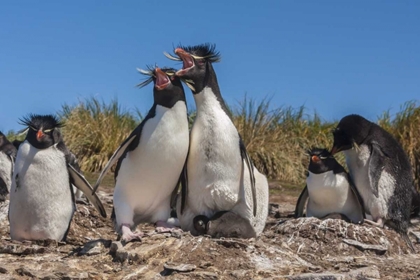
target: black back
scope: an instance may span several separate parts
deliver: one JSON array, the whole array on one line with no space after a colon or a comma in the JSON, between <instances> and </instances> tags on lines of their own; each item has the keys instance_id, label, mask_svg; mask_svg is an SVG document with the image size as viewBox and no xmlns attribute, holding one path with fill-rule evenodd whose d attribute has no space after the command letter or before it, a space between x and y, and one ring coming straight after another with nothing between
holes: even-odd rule
<instances>
[{"instance_id":1,"label":"black back","mask_svg":"<svg viewBox=\"0 0 420 280\"><path fill-rule=\"evenodd\" d=\"M341 119L337 127L333 132L334 138L334 144L333 148L337 151L344 150L363 145L367 145L371 154L371 162L377 166L372 172L372 178L379 180L379 176L382 171L385 171L392 176L396 182L394 192L388 202L388 207L389 225L400 232L406 232L409 224L411 204L415 193L414 181L411 166L407 155L398 141L388 132L376 124L358 115L349 115Z\"/></svg>"},{"instance_id":2,"label":"black back","mask_svg":"<svg viewBox=\"0 0 420 280\"><path fill-rule=\"evenodd\" d=\"M5 154L14 158L16 157L17 150L15 147L7 138L1 131L0 133L0 151L5 153Z\"/></svg>"}]
</instances>

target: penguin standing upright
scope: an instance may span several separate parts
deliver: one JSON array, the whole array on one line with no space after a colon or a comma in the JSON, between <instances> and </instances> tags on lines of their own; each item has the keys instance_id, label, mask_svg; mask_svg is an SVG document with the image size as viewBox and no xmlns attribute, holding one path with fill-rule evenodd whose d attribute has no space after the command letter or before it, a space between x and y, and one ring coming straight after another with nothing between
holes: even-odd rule
<instances>
[{"instance_id":1,"label":"penguin standing upright","mask_svg":"<svg viewBox=\"0 0 420 280\"><path fill-rule=\"evenodd\" d=\"M392 135L376 124L369 121L358 115L348 115L341 119L338 125L333 132L334 142L332 150L332 155L343 150L345 155L350 174L363 200L366 213L371 215L375 224L382 227L386 224L393 228L400 233L411 247L414 250L412 245L407 235L409 223L411 206L415 190L411 167L408 157L399 143L394 139Z\"/></svg>"},{"instance_id":2,"label":"penguin standing upright","mask_svg":"<svg viewBox=\"0 0 420 280\"><path fill-rule=\"evenodd\" d=\"M182 230L190 231L194 235L200 234L194 226L193 220L195 216L204 215L211 218L218 211L231 211L248 220L258 235L264 229L266 218L268 214L268 186L267 179L253 166L242 139L232 121L228 110L221 95L216 75L212 63L220 61L220 56L214 45L204 44L190 47L177 47L174 52L178 57L165 53L167 57L173 60L183 60L183 68L176 73L191 89L196 103L197 115L192 126L190 142L190 149L187 164L187 173L188 177L187 192L182 195L186 200L184 205L178 203L178 216Z\"/></svg>"},{"instance_id":3,"label":"penguin standing upright","mask_svg":"<svg viewBox=\"0 0 420 280\"><path fill-rule=\"evenodd\" d=\"M148 71L140 70L144 75L150 75L149 79L138 86L142 87L153 81L154 85L154 104L145 118L120 146L115 152L101 173L94 188L96 190L107 170L117 162L115 173L114 208L114 221L117 232L122 235L121 240L127 242L142 237L142 232L131 232L141 222L157 223L164 227L171 226L166 223L170 217L171 209L171 196L175 194L187 157L189 144L189 133L185 95L180 79L175 76L175 70L168 68L155 68Z\"/></svg>"},{"instance_id":4,"label":"penguin standing upright","mask_svg":"<svg viewBox=\"0 0 420 280\"><path fill-rule=\"evenodd\" d=\"M64 143L59 129L62 125L53 115L30 115L20 123L28 127L25 141L19 146L13 174L10 196L9 212L10 232L11 238L15 240L40 240L44 239L65 240L75 208L72 184L81 189L104 218L106 213L98 197L92 195L92 189L84 177L73 168L69 152Z\"/></svg>"},{"instance_id":5,"label":"penguin standing upright","mask_svg":"<svg viewBox=\"0 0 420 280\"><path fill-rule=\"evenodd\" d=\"M12 175L15 157L16 157L16 149L14 146L6 137L1 131L0 133L0 202L4 201L10 190L12 179Z\"/></svg>"},{"instance_id":6,"label":"penguin standing upright","mask_svg":"<svg viewBox=\"0 0 420 280\"><path fill-rule=\"evenodd\" d=\"M363 223L365 214L364 215L363 203L357 190L353 184L350 177L344 169L326 149L313 148L309 151L310 159L308 170L308 175L306 180L307 184L301 194L296 205L295 217L299 217L303 216L303 209L308 197L306 213L306 217L313 217L322 218L330 214L336 213L341 214L348 218L352 223Z\"/></svg>"}]
</instances>

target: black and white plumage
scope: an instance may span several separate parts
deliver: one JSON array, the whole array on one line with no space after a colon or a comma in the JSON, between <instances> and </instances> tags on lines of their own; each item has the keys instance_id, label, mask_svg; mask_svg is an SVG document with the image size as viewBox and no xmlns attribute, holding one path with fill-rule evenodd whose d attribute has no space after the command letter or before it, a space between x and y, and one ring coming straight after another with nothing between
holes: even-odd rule
<instances>
[{"instance_id":1,"label":"black and white plumage","mask_svg":"<svg viewBox=\"0 0 420 280\"><path fill-rule=\"evenodd\" d=\"M13 145L1 131L0 133L0 202L5 200L10 191L12 179L13 168L16 155L16 149Z\"/></svg>"},{"instance_id":2,"label":"black and white plumage","mask_svg":"<svg viewBox=\"0 0 420 280\"><path fill-rule=\"evenodd\" d=\"M145 222L165 224L170 218L171 208L171 196L176 193L177 186L187 158L189 143L189 133L185 95L180 79L175 76L175 70L168 68L157 68L138 71L151 77L138 86L144 86L154 81L154 104L145 118L120 146L113 155L99 177L94 189L98 187L107 170L116 163L114 199L114 220L117 232L122 235L121 240L127 242L141 237L141 232L133 233L134 228L140 223Z\"/></svg>"},{"instance_id":3,"label":"black and white plumage","mask_svg":"<svg viewBox=\"0 0 420 280\"><path fill-rule=\"evenodd\" d=\"M19 146L13 174L10 196L9 212L10 232L11 238L15 240L39 240L44 239L65 240L75 209L74 197L72 184L81 189L103 217L107 217L105 210L97 195L92 195L92 189L84 177L74 169L72 159L68 150L64 143L59 129L62 125L53 115L30 115L20 122L27 127L27 133L25 141Z\"/></svg>"},{"instance_id":4,"label":"black and white plumage","mask_svg":"<svg viewBox=\"0 0 420 280\"><path fill-rule=\"evenodd\" d=\"M386 224L393 228L403 236L411 247L413 247L407 235L407 231L409 224L411 206L413 197L416 193L410 162L405 152L400 144L394 139L392 135L376 124L369 121L358 115L348 115L340 120L339 124L333 132L334 138L334 144L332 150L333 154L344 150L348 169L363 200L366 212L371 215L373 220L378 226L382 226Z\"/></svg>"},{"instance_id":5,"label":"black and white plumage","mask_svg":"<svg viewBox=\"0 0 420 280\"><path fill-rule=\"evenodd\" d=\"M306 217L312 217L323 218L330 214L336 213L341 214L348 218L352 223L363 223L365 215L361 198L351 179L345 170L326 149L322 149L314 148L309 151L310 161L308 168L308 175L306 180L307 184L298 199L295 211L295 217L303 217L303 210L307 200Z\"/></svg>"},{"instance_id":6,"label":"black and white plumage","mask_svg":"<svg viewBox=\"0 0 420 280\"><path fill-rule=\"evenodd\" d=\"M185 207L178 207L178 216L182 229L188 231L195 235L199 234L192 223L195 216L204 215L211 218L216 212L225 211L232 211L250 222L258 236L262 232L268 212L268 184L266 178L254 167L238 132L231 119L230 114L221 95L216 75L211 63L220 61L220 54L215 50L215 46L210 44L204 44L196 46L186 47L181 46L175 49L175 56L164 53L169 58L175 60L182 60L183 68L177 71L176 75L181 77L192 91L197 109L197 114L192 127L190 141L190 148L187 165L188 181L188 192L182 197L186 197Z\"/></svg>"},{"instance_id":7,"label":"black and white plumage","mask_svg":"<svg viewBox=\"0 0 420 280\"><path fill-rule=\"evenodd\" d=\"M234 238L251 238L256 237L256 233L254 229L251 225L249 221L237 214L233 212L229 211L221 211L216 213L213 217L209 218L205 215L201 215L194 217L193 221L195 230L201 235L209 235L215 238L225 237Z\"/></svg>"}]
</instances>

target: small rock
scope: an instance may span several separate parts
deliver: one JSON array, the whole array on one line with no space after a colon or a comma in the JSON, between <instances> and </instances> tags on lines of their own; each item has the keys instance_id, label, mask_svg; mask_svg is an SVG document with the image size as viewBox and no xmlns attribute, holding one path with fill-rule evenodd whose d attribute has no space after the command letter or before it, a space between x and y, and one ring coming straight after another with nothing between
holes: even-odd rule
<instances>
[{"instance_id":1,"label":"small rock","mask_svg":"<svg viewBox=\"0 0 420 280\"><path fill-rule=\"evenodd\" d=\"M289 277L286 279L297 280L345 280L345 275L341 274L327 273L322 273L318 274L314 273L304 273L306 274L302 274L294 276Z\"/></svg>"},{"instance_id":2,"label":"small rock","mask_svg":"<svg viewBox=\"0 0 420 280\"><path fill-rule=\"evenodd\" d=\"M15 270L20 276L22 276L36 277L31 271L23 267L21 267Z\"/></svg>"},{"instance_id":3,"label":"small rock","mask_svg":"<svg viewBox=\"0 0 420 280\"><path fill-rule=\"evenodd\" d=\"M0 273L2 274L6 274L8 271L6 268L0 267Z\"/></svg>"},{"instance_id":4,"label":"small rock","mask_svg":"<svg viewBox=\"0 0 420 280\"><path fill-rule=\"evenodd\" d=\"M86 255L90 256L95 255L102 253L105 249L105 247L108 247L111 242L112 241L99 239L100 240L89 241L91 242L86 243L82 249L79 253L79 255Z\"/></svg>"},{"instance_id":5,"label":"small rock","mask_svg":"<svg viewBox=\"0 0 420 280\"><path fill-rule=\"evenodd\" d=\"M199 265L200 268L205 269L211 266L212 266L214 265L210 262L206 261L201 261Z\"/></svg>"},{"instance_id":6,"label":"small rock","mask_svg":"<svg viewBox=\"0 0 420 280\"><path fill-rule=\"evenodd\" d=\"M350 279L380 279L380 274L378 268L375 266L371 266L373 267L366 267L350 271L347 273L346 274L349 278Z\"/></svg>"},{"instance_id":7,"label":"small rock","mask_svg":"<svg viewBox=\"0 0 420 280\"><path fill-rule=\"evenodd\" d=\"M376 252L379 254L383 254L389 249L385 247L380 245L375 245L362 243L355 240L349 239L343 239L342 241L347 244L350 245L354 246L359 249L364 250L371 250Z\"/></svg>"}]
</instances>

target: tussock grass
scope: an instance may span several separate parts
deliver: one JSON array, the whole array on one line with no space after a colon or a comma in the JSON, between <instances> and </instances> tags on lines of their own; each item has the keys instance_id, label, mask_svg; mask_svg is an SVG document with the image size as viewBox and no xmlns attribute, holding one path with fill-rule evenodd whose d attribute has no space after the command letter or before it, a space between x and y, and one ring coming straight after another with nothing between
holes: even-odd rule
<instances>
[{"instance_id":1,"label":"tussock grass","mask_svg":"<svg viewBox=\"0 0 420 280\"><path fill-rule=\"evenodd\" d=\"M113 153L131 132L140 121L141 115L137 118L133 116L130 112L121 108L117 99L112 100L109 104L92 97L80 102L78 105L72 106L64 104L59 115L66 125L62 129L64 140L66 144L70 149L78 157L82 170L89 172L100 172L106 164Z\"/></svg>"},{"instance_id":2,"label":"tussock grass","mask_svg":"<svg viewBox=\"0 0 420 280\"><path fill-rule=\"evenodd\" d=\"M256 167L270 178L302 185L306 177L306 172L309 160L307 153L308 149L314 146L319 147L331 148L332 144L332 138L330 134L331 129L335 126L335 123L323 122L317 113L312 116L306 113L306 109L303 106L296 109L289 107L285 107L274 109L270 109L270 99L266 98L259 102L245 97L233 111L233 120L253 160Z\"/></svg>"}]
</instances>

